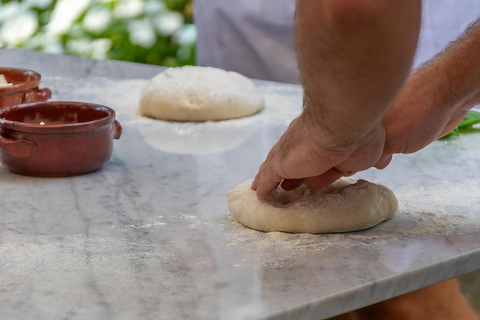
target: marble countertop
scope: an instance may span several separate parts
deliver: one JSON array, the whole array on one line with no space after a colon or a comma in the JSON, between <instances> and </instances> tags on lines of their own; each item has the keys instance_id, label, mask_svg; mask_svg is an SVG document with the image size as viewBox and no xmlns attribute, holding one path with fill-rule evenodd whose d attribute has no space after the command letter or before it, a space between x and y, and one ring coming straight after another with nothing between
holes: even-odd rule
<instances>
[{"instance_id":1,"label":"marble countertop","mask_svg":"<svg viewBox=\"0 0 480 320\"><path fill-rule=\"evenodd\" d=\"M102 103L115 109L124 129L122 138L116 141L111 161L99 171L87 175L64 178L38 178L12 174L0 165L0 311L2 319L316 319L329 317L430 285L480 268L480 134L465 135L456 140L438 141L414 155L397 155L390 166L383 171L369 170L356 176L389 186L399 198L399 211L391 220L364 231L325 235L264 233L246 229L228 218L226 192L245 180L252 178L271 147L300 110L301 87L264 81L255 82L267 100L265 110L251 117L228 121L197 123L179 123L158 121L142 117L137 113L139 92L151 77L163 69L157 67L1 48L0 57L1 65L31 68L43 74L42 85L53 90L53 100L75 100Z\"/></svg>"}]
</instances>

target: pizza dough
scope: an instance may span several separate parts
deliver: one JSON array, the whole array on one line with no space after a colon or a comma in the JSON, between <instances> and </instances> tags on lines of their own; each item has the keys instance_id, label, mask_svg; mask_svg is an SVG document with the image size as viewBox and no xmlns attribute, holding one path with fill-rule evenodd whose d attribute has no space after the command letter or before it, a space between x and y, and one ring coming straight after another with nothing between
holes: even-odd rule
<instances>
[{"instance_id":1,"label":"pizza dough","mask_svg":"<svg viewBox=\"0 0 480 320\"><path fill-rule=\"evenodd\" d=\"M229 72L221 69L206 67L185 66L180 68L170 68L151 79L140 95L140 112L149 117L166 120L187 121L197 121L222 120L243 117L256 113L264 107L264 99L251 80L235 72Z\"/></svg>"},{"instance_id":2,"label":"pizza dough","mask_svg":"<svg viewBox=\"0 0 480 320\"><path fill-rule=\"evenodd\" d=\"M234 189L228 192L228 208L231 215L235 220L250 228L262 231L280 231L296 233L323 233L352 231L368 228L392 217L398 208L398 202L392 191L385 187L363 180L357 180L350 178L342 178L329 187L322 189L313 189L304 184L294 191L285 191L277 187L266 200L259 200L251 188L252 180L245 181Z\"/></svg>"}]
</instances>

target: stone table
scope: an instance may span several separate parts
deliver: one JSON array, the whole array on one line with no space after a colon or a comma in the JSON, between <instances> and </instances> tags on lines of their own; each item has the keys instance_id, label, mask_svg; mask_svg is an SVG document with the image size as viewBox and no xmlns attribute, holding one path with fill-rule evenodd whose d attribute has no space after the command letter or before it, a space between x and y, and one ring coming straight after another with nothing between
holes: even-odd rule
<instances>
[{"instance_id":1,"label":"stone table","mask_svg":"<svg viewBox=\"0 0 480 320\"><path fill-rule=\"evenodd\" d=\"M368 170L355 176L391 187L399 199L399 210L391 220L364 231L327 235L264 233L247 229L228 218L226 192L245 180L252 178L271 147L300 110L302 92L299 86L262 81L255 82L266 99L266 109L250 117L226 121L198 123L163 122L138 115L138 95L148 80L163 69L159 67L58 55L13 49L1 49L0 56L3 65L34 69L44 75L42 84L53 91L53 100L74 100L101 103L114 108L125 130L122 138L116 142L112 159L99 171L81 176L61 178L42 178L17 175L0 166L0 311L2 319L317 319L336 315L476 270L480 269L480 134L472 134L448 141L437 141L414 155L396 155L391 165L383 171Z\"/></svg>"}]
</instances>

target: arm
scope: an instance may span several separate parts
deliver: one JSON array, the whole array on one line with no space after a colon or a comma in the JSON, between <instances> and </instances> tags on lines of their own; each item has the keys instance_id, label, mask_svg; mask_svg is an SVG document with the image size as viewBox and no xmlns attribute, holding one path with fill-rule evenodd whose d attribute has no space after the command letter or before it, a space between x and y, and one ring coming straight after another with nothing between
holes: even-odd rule
<instances>
[{"instance_id":1,"label":"arm","mask_svg":"<svg viewBox=\"0 0 480 320\"><path fill-rule=\"evenodd\" d=\"M336 147L340 144L350 144L352 136L363 135L379 123L409 74L418 39L421 8L420 1L347 0L314 1L304 0L297 3L297 46L299 66L306 98L305 113L312 121L314 126L328 132L332 144Z\"/></svg>"},{"instance_id":2,"label":"arm","mask_svg":"<svg viewBox=\"0 0 480 320\"><path fill-rule=\"evenodd\" d=\"M377 163L382 153L384 142L384 129L381 119L399 91L409 73L418 38L421 12L421 1L370 0L366 1L348 0L298 0L297 5L297 45L299 65L304 89L304 109L300 117L294 120L261 166L252 186L259 198L266 198L283 179L297 179L308 178L309 185L319 188L326 186L343 175L366 169Z\"/></svg>"},{"instance_id":3,"label":"arm","mask_svg":"<svg viewBox=\"0 0 480 320\"><path fill-rule=\"evenodd\" d=\"M393 153L413 153L423 148L435 140L447 134L457 126L471 108L480 103L480 19L476 19L458 39L450 44L430 61L425 64L409 77L403 89L385 116L384 123L386 131L386 142L384 152L376 167L381 169L387 166Z\"/></svg>"}]
</instances>

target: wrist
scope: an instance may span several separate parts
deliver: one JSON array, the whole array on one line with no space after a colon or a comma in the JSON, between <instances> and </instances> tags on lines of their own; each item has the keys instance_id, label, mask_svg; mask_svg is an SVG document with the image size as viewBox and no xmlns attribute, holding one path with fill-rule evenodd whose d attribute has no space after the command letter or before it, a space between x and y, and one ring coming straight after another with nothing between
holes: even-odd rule
<instances>
[{"instance_id":1,"label":"wrist","mask_svg":"<svg viewBox=\"0 0 480 320\"><path fill-rule=\"evenodd\" d=\"M303 111L299 119L306 130L311 136L308 138L317 145L321 145L325 148L339 150L349 149L353 146L360 144L366 136L383 127L382 119L380 115L373 115L370 117L356 117L353 113L341 114L337 111L342 109L338 106L330 109L324 101L320 101L309 95L305 89L303 104Z\"/></svg>"},{"instance_id":2,"label":"wrist","mask_svg":"<svg viewBox=\"0 0 480 320\"><path fill-rule=\"evenodd\" d=\"M384 128L382 121L370 123L370 126L355 126L352 124L337 122L339 123L329 123L326 119L310 113L305 109L299 117L299 121L307 133L307 137L312 148L328 149L333 151L346 151L354 148L363 143L366 138L367 137L373 134L383 134Z\"/></svg>"}]
</instances>

